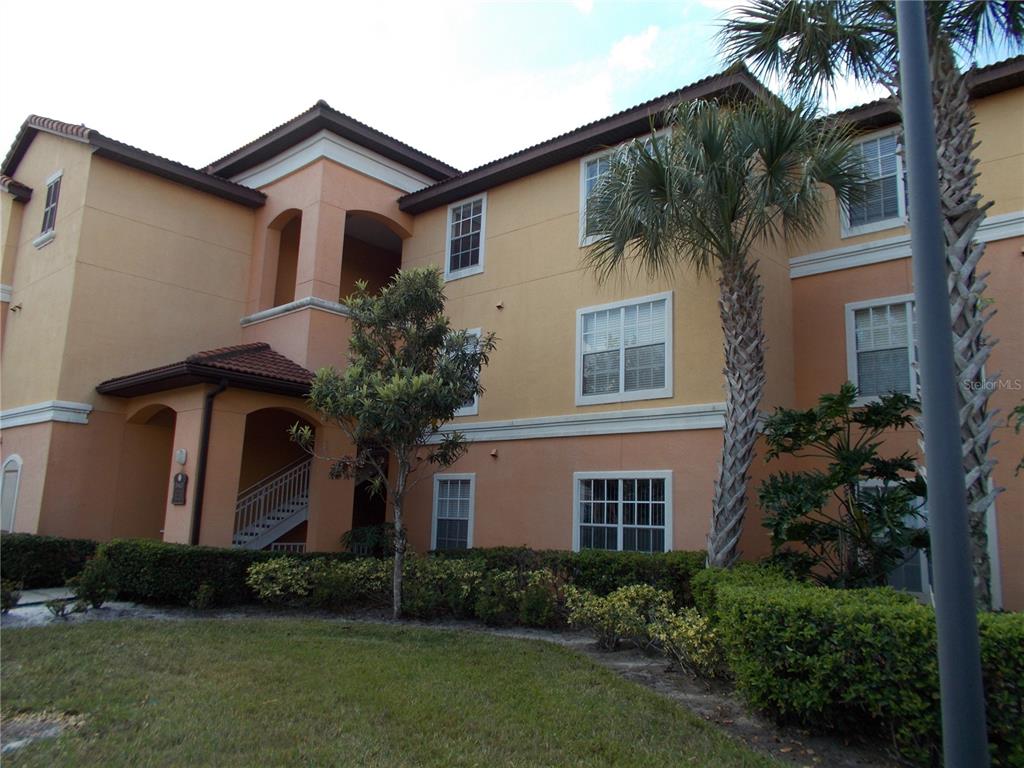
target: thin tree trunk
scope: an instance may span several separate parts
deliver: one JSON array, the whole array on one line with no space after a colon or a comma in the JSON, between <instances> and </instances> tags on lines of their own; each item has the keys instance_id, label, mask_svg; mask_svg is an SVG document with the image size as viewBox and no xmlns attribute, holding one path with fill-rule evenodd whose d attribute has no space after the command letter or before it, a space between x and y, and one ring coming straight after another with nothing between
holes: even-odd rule
<instances>
[{"instance_id":1,"label":"thin tree trunk","mask_svg":"<svg viewBox=\"0 0 1024 768\"><path fill-rule=\"evenodd\" d=\"M395 491L392 500L394 524L393 594L393 619L400 619L402 615L402 601L404 557L406 546L402 516L406 479L408 471L404 463L400 459Z\"/></svg>"},{"instance_id":2,"label":"thin tree trunk","mask_svg":"<svg viewBox=\"0 0 1024 768\"><path fill-rule=\"evenodd\" d=\"M995 310L986 310L984 300L987 274L977 270L985 245L976 240L977 231L991 202L983 203L976 189L977 167L973 109L970 105L966 79L957 69L952 53L946 46L937 46L932 61L933 97L937 138L940 197L944 221L947 281L950 302L963 462L965 474L976 600L980 609L991 609L991 580L987 525L987 513L1001 489L995 487L991 476L996 461L989 457L997 412L990 411L988 402L994 388L988 385L999 375L987 376L984 367L996 342L985 333L985 327Z\"/></svg>"},{"instance_id":3,"label":"thin tree trunk","mask_svg":"<svg viewBox=\"0 0 1024 768\"><path fill-rule=\"evenodd\" d=\"M755 264L746 264L741 260L735 259L721 266L719 306L724 340L725 364L725 412L722 456L714 491L711 528L708 538L707 562L709 566L730 567L738 557L738 543L747 506L747 488L758 432L758 409L766 380L764 362L763 290Z\"/></svg>"}]
</instances>

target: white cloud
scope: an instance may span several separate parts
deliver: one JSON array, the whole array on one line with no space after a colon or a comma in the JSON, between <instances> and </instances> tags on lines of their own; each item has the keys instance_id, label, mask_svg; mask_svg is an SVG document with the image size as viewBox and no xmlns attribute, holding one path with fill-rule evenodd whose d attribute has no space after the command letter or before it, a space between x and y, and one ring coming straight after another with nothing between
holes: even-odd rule
<instances>
[{"instance_id":1,"label":"white cloud","mask_svg":"<svg viewBox=\"0 0 1024 768\"><path fill-rule=\"evenodd\" d=\"M581 13L588 16L593 10L594 4L594 0L570 0L571 4Z\"/></svg>"},{"instance_id":2,"label":"white cloud","mask_svg":"<svg viewBox=\"0 0 1024 768\"><path fill-rule=\"evenodd\" d=\"M613 45L608 62L612 68L631 73L654 69L656 64L652 54L652 50L661 30L656 26L650 26L641 34L625 36Z\"/></svg>"}]
</instances>

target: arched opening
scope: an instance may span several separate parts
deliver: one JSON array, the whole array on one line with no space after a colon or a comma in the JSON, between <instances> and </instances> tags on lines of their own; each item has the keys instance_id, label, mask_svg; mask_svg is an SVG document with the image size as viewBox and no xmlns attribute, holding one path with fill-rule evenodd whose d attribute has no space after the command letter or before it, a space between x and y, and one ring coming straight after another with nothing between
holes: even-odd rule
<instances>
[{"instance_id":1,"label":"arched opening","mask_svg":"<svg viewBox=\"0 0 1024 768\"><path fill-rule=\"evenodd\" d=\"M382 217L358 211L349 211L346 216L340 282L340 295L342 299L352 293L358 280L365 280L371 292L376 293L397 273L401 266L402 238Z\"/></svg>"},{"instance_id":2,"label":"arched opening","mask_svg":"<svg viewBox=\"0 0 1024 768\"><path fill-rule=\"evenodd\" d=\"M268 251L276 251L276 257L269 253L275 264L273 275L273 306L279 306L294 301L302 217L301 211L292 209L281 214L271 223L268 241Z\"/></svg>"},{"instance_id":3,"label":"arched opening","mask_svg":"<svg viewBox=\"0 0 1024 768\"><path fill-rule=\"evenodd\" d=\"M233 541L234 545L254 549L269 549L304 552L306 539L309 504L309 482L311 458L289 435L289 428L296 423L315 429L309 420L289 410L269 407L249 413L246 418Z\"/></svg>"},{"instance_id":4,"label":"arched opening","mask_svg":"<svg viewBox=\"0 0 1024 768\"><path fill-rule=\"evenodd\" d=\"M155 404L146 407L131 416L125 426L113 522L114 537L162 539L169 490L176 418L176 412L168 406Z\"/></svg>"},{"instance_id":5,"label":"arched opening","mask_svg":"<svg viewBox=\"0 0 1024 768\"><path fill-rule=\"evenodd\" d=\"M0 477L0 530L11 533L14 529L20 478L23 462L19 455L13 454L4 460Z\"/></svg>"}]
</instances>

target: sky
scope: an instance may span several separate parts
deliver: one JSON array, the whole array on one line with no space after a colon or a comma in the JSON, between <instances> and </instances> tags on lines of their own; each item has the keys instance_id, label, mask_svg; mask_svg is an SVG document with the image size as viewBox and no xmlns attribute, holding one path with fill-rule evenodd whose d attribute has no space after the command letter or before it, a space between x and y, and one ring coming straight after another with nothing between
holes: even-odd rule
<instances>
[{"instance_id":1,"label":"sky","mask_svg":"<svg viewBox=\"0 0 1024 768\"><path fill-rule=\"evenodd\" d=\"M3 75L0 79L0 145L7 147L30 112L91 127L110 137L200 168L291 118L323 98L335 108L464 171L690 83L725 68L716 55L714 32L731 0L507 2L403 2L179 0L174 3L51 0L45 3L5 3L0 18L5 30ZM844 86L830 104L838 109L873 99L876 94Z\"/></svg>"}]
</instances>

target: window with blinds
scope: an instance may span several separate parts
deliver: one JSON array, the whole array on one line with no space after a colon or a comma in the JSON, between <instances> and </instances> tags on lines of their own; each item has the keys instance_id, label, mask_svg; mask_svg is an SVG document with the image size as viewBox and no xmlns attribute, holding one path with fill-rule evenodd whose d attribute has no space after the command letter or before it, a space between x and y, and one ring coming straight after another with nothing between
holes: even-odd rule
<instances>
[{"instance_id":1,"label":"window with blinds","mask_svg":"<svg viewBox=\"0 0 1024 768\"><path fill-rule=\"evenodd\" d=\"M475 476L471 475L435 475L434 488L433 549L441 550L452 549L466 549L472 546L472 528Z\"/></svg>"},{"instance_id":2,"label":"window with blinds","mask_svg":"<svg viewBox=\"0 0 1024 768\"><path fill-rule=\"evenodd\" d=\"M611 152L584 159L582 168L581 195L582 242L587 243L599 234L588 212L588 201L601 178L609 169L611 157Z\"/></svg>"},{"instance_id":3,"label":"window with blinds","mask_svg":"<svg viewBox=\"0 0 1024 768\"><path fill-rule=\"evenodd\" d=\"M861 159L863 172L868 180L862 186L862 195L848 206L845 224L850 233L880 228L876 225L887 223L895 224L903 220L905 195L902 167L898 153L897 134L888 134L863 141L856 145L855 152Z\"/></svg>"},{"instance_id":4,"label":"window with blinds","mask_svg":"<svg viewBox=\"0 0 1024 768\"><path fill-rule=\"evenodd\" d=\"M862 397L872 397L895 392L913 394L914 329L913 302L909 300L863 306L852 309L853 340L855 353L851 380L855 382Z\"/></svg>"},{"instance_id":5,"label":"window with blinds","mask_svg":"<svg viewBox=\"0 0 1024 768\"><path fill-rule=\"evenodd\" d=\"M578 332L579 370L578 400L582 402L595 401L608 402L623 399L670 396L670 302L668 296L580 311Z\"/></svg>"},{"instance_id":6,"label":"window with blinds","mask_svg":"<svg viewBox=\"0 0 1024 768\"><path fill-rule=\"evenodd\" d=\"M578 549L601 549L617 551L656 552L668 551L670 542L670 472L656 472L644 477L639 473L631 473L627 476L617 476L613 473L576 473L575 480L577 485L575 518L577 527L575 538Z\"/></svg>"}]
</instances>

